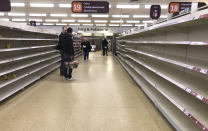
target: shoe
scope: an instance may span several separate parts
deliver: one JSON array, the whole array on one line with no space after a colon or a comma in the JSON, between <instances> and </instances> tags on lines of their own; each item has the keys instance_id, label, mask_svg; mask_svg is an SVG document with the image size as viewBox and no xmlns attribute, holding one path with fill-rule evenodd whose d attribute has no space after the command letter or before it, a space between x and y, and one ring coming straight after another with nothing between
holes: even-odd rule
<instances>
[{"instance_id":1,"label":"shoe","mask_svg":"<svg viewBox=\"0 0 208 131\"><path fill-rule=\"evenodd\" d=\"M76 80L76 79L72 77L73 78L64 78L69 81L72 81Z\"/></svg>"}]
</instances>

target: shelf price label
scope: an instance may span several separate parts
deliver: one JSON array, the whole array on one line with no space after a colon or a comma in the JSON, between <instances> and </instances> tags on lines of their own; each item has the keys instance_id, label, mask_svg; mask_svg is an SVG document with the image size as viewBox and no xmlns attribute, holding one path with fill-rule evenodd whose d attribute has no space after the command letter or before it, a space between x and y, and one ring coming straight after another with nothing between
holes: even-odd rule
<instances>
[{"instance_id":1,"label":"shelf price label","mask_svg":"<svg viewBox=\"0 0 208 131\"><path fill-rule=\"evenodd\" d=\"M109 2L105 1L73 1L72 4L72 12L75 13L109 13Z\"/></svg>"}]
</instances>

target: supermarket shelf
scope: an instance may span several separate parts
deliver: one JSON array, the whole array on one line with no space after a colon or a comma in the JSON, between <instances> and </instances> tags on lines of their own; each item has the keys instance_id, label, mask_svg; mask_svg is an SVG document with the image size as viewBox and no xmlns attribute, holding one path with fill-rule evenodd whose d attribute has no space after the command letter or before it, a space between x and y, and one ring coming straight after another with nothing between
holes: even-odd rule
<instances>
[{"instance_id":1,"label":"supermarket shelf","mask_svg":"<svg viewBox=\"0 0 208 131\"><path fill-rule=\"evenodd\" d=\"M23 63L21 62L17 64L13 64L8 66L4 68L1 68L0 71L0 76L2 76L16 71L32 66L36 64L38 64L45 61L49 60L56 57L61 56L59 55L56 55L52 56L48 57L48 56L45 58L40 59L38 58L31 60L26 61Z\"/></svg>"},{"instance_id":2,"label":"supermarket shelf","mask_svg":"<svg viewBox=\"0 0 208 131\"><path fill-rule=\"evenodd\" d=\"M47 45L43 46L33 46L18 48L14 48L4 49L0 49L0 52L4 52L15 51L28 50L41 48L45 48L56 47L56 45Z\"/></svg>"},{"instance_id":3,"label":"supermarket shelf","mask_svg":"<svg viewBox=\"0 0 208 131\"><path fill-rule=\"evenodd\" d=\"M130 48L126 48L126 50L134 52L140 54L154 58L161 61L173 64L178 66L183 67L190 70L198 72L203 74L208 75L208 69L206 69L202 67L197 67L193 65L191 65L177 61L176 61L169 59L154 55L140 51L131 49Z\"/></svg>"},{"instance_id":4,"label":"supermarket shelf","mask_svg":"<svg viewBox=\"0 0 208 131\"><path fill-rule=\"evenodd\" d=\"M130 44L155 44L170 45L204 45L204 46L208 45L208 42L200 42L186 41L135 41L121 40L117 41L120 42L124 42Z\"/></svg>"},{"instance_id":5,"label":"supermarket shelf","mask_svg":"<svg viewBox=\"0 0 208 131\"><path fill-rule=\"evenodd\" d=\"M192 100L191 103L188 98L190 98L185 94L178 93L181 91L179 90L178 90L163 80L156 77L151 73L147 72L149 71L143 70L141 67L138 71L138 68L135 68L135 65L133 65L128 61L124 60L124 62L132 68L136 72L141 76L153 87L159 92L167 99L173 104L187 116L198 126L202 129L207 130L208 130L208 128L204 125L207 125L208 124L206 121L208 116L206 114L202 114L200 113L205 111L208 110L208 106L202 106L202 104ZM188 103L191 105L185 104L183 103ZM180 96L177 95L180 94ZM168 91L167 89L168 87ZM196 108L197 106L197 110ZM200 110L201 112L199 112ZM192 106L194 107L191 107Z\"/></svg>"},{"instance_id":6,"label":"supermarket shelf","mask_svg":"<svg viewBox=\"0 0 208 131\"><path fill-rule=\"evenodd\" d=\"M0 90L0 101L2 101L10 96L14 94L22 89L23 89L36 81L40 79L44 76L60 67L60 65L59 64L55 64L54 66L45 70L45 67L44 70L40 70L38 73L34 74L31 76L26 77L20 81L19 81L15 83L12 83L14 84L9 86L11 87L5 87L5 89L4 90Z\"/></svg>"},{"instance_id":7,"label":"supermarket shelf","mask_svg":"<svg viewBox=\"0 0 208 131\"><path fill-rule=\"evenodd\" d=\"M24 56L26 55L22 56L24 55L18 56L16 56L12 58L11 57L9 58L5 58L0 60L0 64L5 64L6 63L13 62L21 60L30 58L44 55L56 52L59 52L56 50L51 50L53 51L48 51L44 52L36 53L28 55Z\"/></svg>"},{"instance_id":8,"label":"supermarket shelf","mask_svg":"<svg viewBox=\"0 0 208 131\"><path fill-rule=\"evenodd\" d=\"M18 75L16 72L15 74L17 74L17 77L14 79L8 80L0 84L0 88L2 88L17 81L26 77L38 71L40 71L40 70L45 68L51 65L60 61L61 60L60 58L59 56L56 57L59 57L58 59L56 59L49 63L45 63L38 65L37 64L35 69L34 67L30 69L28 69L23 72L20 71ZM51 59L57 58L55 57Z\"/></svg>"},{"instance_id":9,"label":"supermarket shelf","mask_svg":"<svg viewBox=\"0 0 208 131\"><path fill-rule=\"evenodd\" d=\"M153 87L140 75L133 70L133 68L126 67L129 65L125 65L124 61L126 61L118 56L118 59L121 64L124 68L129 74L132 78L139 86L155 105L157 108L171 124L177 131L188 130L186 131L192 130L196 131L200 130L200 128L194 125L191 120L187 117L175 106L171 103L161 94ZM119 60L120 59L122 60Z\"/></svg>"},{"instance_id":10,"label":"supermarket shelf","mask_svg":"<svg viewBox=\"0 0 208 131\"><path fill-rule=\"evenodd\" d=\"M203 83L202 86L203 88L200 88L200 90L195 88L195 84L194 84L195 82L193 78L192 79L193 82L189 81L188 82L184 81L183 77L184 77L184 75L182 76L179 75L180 72L173 72L169 73L168 75L167 71L171 69L165 70L165 68L163 65L162 69L152 67L151 65L150 67L150 63L146 64L143 62L129 55L127 55L125 56L137 63L148 69L156 74L161 77L174 84L183 90L192 95L198 99L206 103L207 105L208 103L208 96L207 98L208 94L207 95L208 88L207 90L206 86L203 87ZM173 76L169 76L172 74L170 73L175 73L175 75ZM185 84L186 82L186 85L190 85L189 86L185 86ZM181 78L183 81L179 81L181 80ZM153 64L156 65L156 64L157 63ZM197 87L199 88L199 86Z\"/></svg>"},{"instance_id":11,"label":"supermarket shelf","mask_svg":"<svg viewBox=\"0 0 208 131\"><path fill-rule=\"evenodd\" d=\"M28 38L0 38L0 41L58 41L58 39L42 39Z\"/></svg>"}]
</instances>

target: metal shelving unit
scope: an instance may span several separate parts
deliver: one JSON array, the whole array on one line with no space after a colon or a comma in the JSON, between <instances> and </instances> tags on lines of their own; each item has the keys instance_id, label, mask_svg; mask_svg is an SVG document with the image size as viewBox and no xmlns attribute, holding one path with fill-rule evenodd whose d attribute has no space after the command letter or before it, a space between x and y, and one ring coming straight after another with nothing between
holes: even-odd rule
<instances>
[{"instance_id":1,"label":"metal shelving unit","mask_svg":"<svg viewBox=\"0 0 208 131\"><path fill-rule=\"evenodd\" d=\"M75 54L75 58L77 58L82 55L81 46L81 36L78 36L78 35L74 37L74 48Z\"/></svg>"},{"instance_id":2,"label":"metal shelving unit","mask_svg":"<svg viewBox=\"0 0 208 131\"><path fill-rule=\"evenodd\" d=\"M207 13L207 8L206 11L201 11L194 14L189 14L196 19L188 20L189 15L182 17L157 25L155 25L148 30L147 29L134 34L131 34L118 38L117 43L117 58L122 65L130 75L152 101L161 112L173 126L177 130L203 130L208 131L208 87L207 89L208 81L208 68L207 61L208 56L207 35L208 31L206 30L208 26ZM184 24L185 26L181 28Z\"/></svg>"},{"instance_id":3,"label":"metal shelving unit","mask_svg":"<svg viewBox=\"0 0 208 131\"><path fill-rule=\"evenodd\" d=\"M59 51L56 50L55 47L58 41L58 36L53 31L44 30L34 27L20 25L12 22L4 22L0 21L0 102L22 89L44 76L53 71L59 67L60 56Z\"/></svg>"}]
</instances>

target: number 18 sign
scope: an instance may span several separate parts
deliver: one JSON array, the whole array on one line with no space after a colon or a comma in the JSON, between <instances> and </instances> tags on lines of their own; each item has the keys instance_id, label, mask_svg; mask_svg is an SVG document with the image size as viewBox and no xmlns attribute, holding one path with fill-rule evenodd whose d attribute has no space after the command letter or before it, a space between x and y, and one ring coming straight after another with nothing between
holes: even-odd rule
<instances>
[{"instance_id":1,"label":"number 18 sign","mask_svg":"<svg viewBox=\"0 0 208 131\"><path fill-rule=\"evenodd\" d=\"M72 12L75 13L109 13L109 3L105 1L73 1L72 4Z\"/></svg>"}]
</instances>

